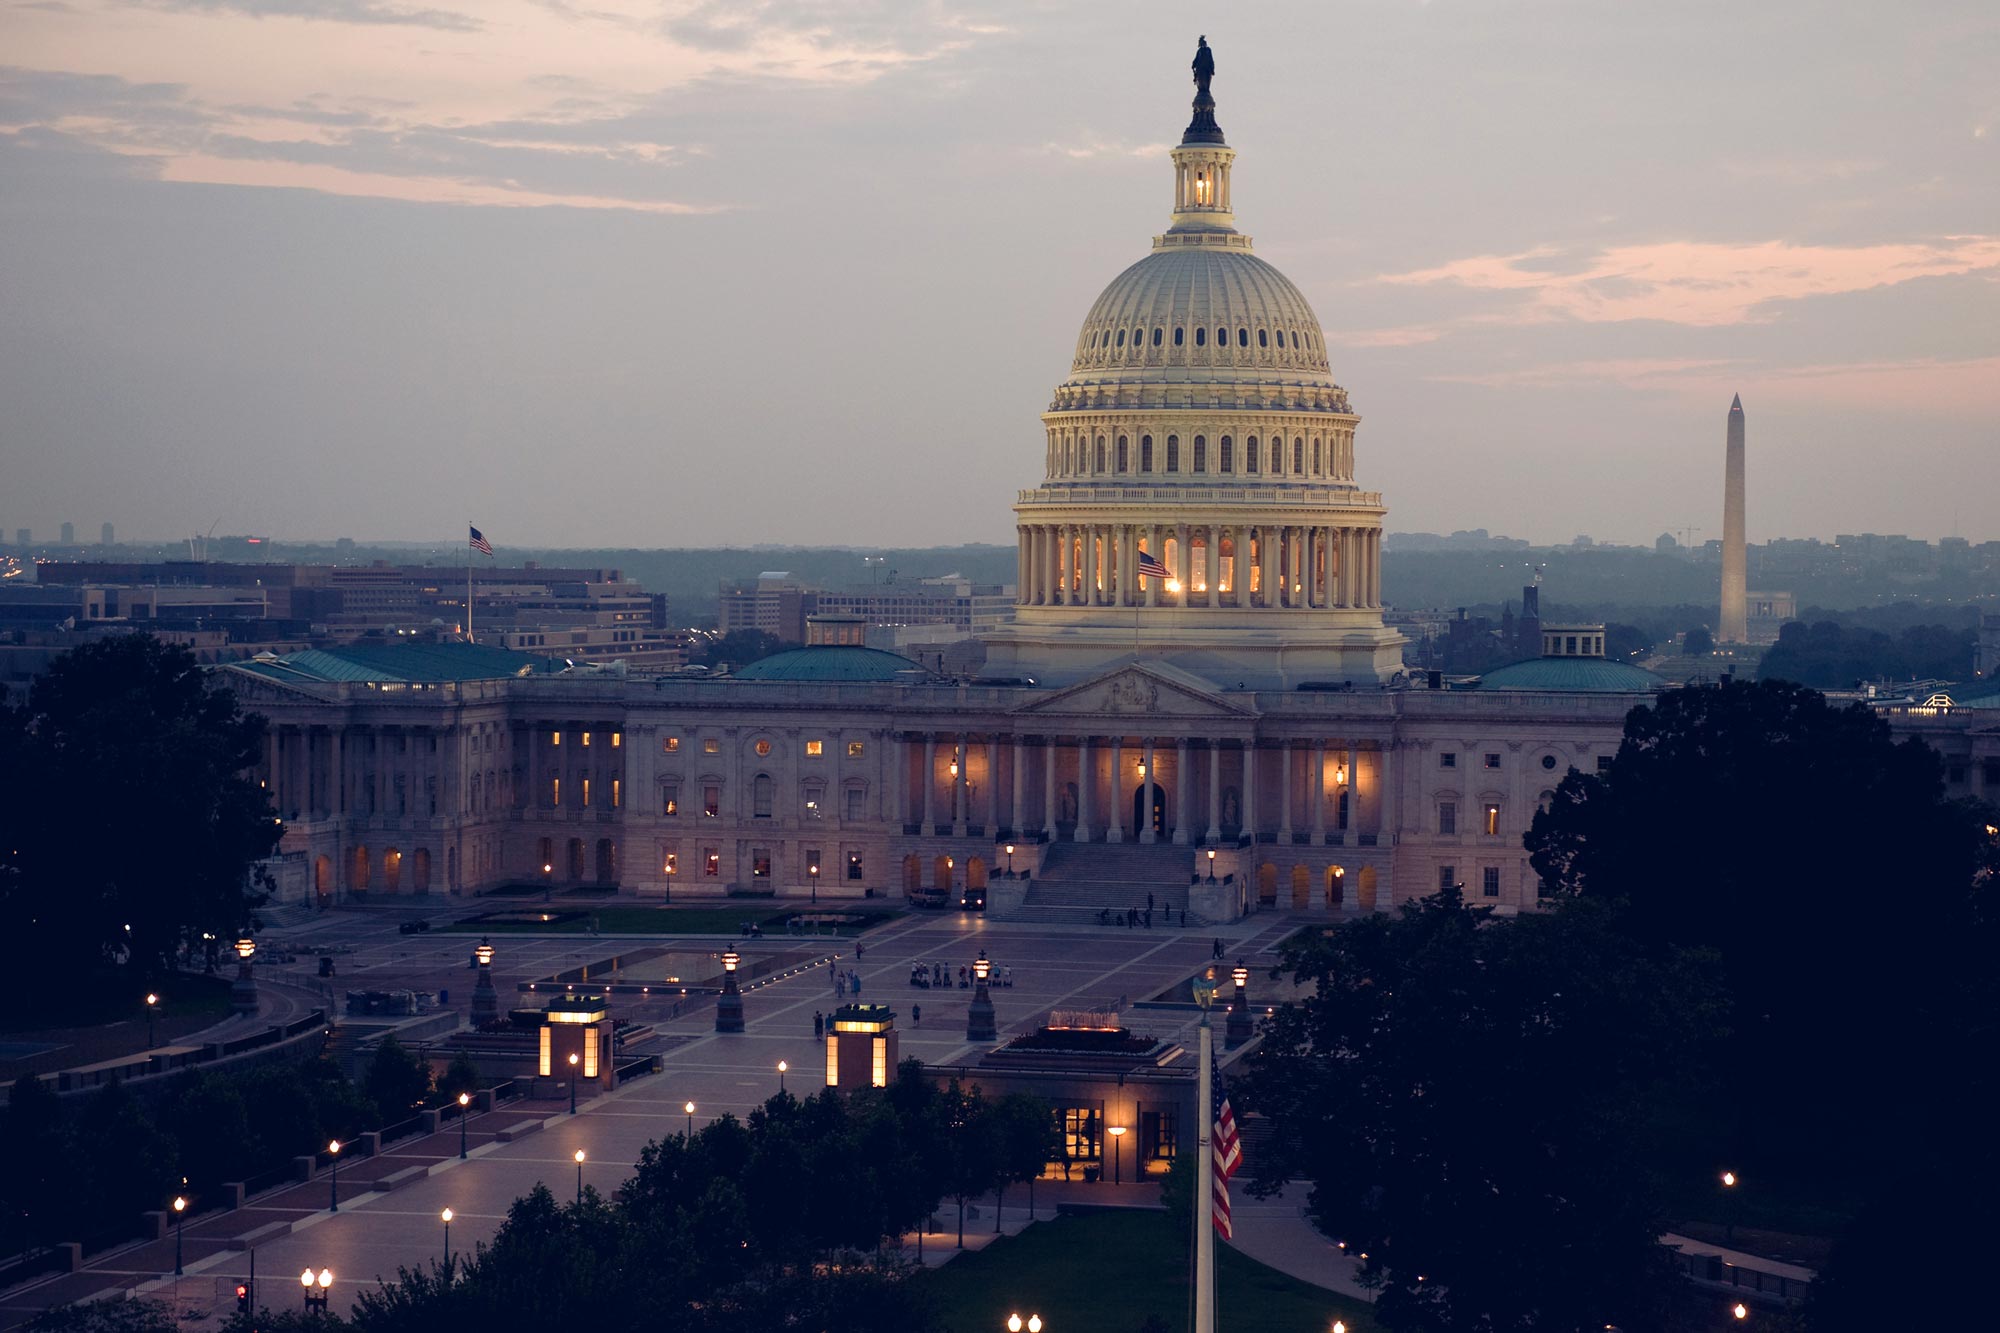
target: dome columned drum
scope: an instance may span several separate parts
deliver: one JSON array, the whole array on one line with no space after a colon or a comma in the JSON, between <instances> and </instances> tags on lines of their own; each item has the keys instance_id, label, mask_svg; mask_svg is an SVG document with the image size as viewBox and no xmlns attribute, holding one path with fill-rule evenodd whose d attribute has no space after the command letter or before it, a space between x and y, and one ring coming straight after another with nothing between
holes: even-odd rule
<instances>
[{"instance_id":1,"label":"dome columned drum","mask_svg":"<svg viewBox=\"0 0 2000 1333\"><path fill-rule=\"evenodd\" d=\"M1383 504L1354 485L1355 417L1345 389L1333 380L1320 325L1304 295L1235 229L1231 175L1235 156L1198 96L1195 123L1175 150L1172 222L1148 255L1117 276L1091 306L1077 340L1071 368L1045 412L1045 479L1017 500L1019 563L1016 623L989 644L987 673L1064 684L1130 656L1164 659L1231 688L1291 688L1305 683L1384 682L1400 668L1400 637L1382 625L1379 573Z\"/></svg>"}]
</instances>

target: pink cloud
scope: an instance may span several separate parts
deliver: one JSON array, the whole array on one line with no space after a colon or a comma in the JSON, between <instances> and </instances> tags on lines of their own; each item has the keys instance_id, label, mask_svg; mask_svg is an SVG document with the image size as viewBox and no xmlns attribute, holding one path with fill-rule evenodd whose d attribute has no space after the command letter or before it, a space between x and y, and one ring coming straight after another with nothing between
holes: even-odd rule
<instances>
[{"instance_id":1,"label":"pink cloud","mask_svg":"<svg viewBox=\"0 0 2000 1333\"><path fill-rule=\"evenodd\" d=\"M1772 316L1766 307L1775 302L1874 289L1926 277L1958 275L2000 269L2000 236L1946 236L1937 240L1852 247L1797 245L1781 241L1739 244L1684 241L1612 247L1577 265L1565 262L1561 252L1547 246L1518 254L1474 256L1429 269L1380 276L1379 282L1414 285L1449 283L1480 291L1521 293L1526 299L1513 315L1514 323L1540 323L1564 319L1593 323L1651 319L1700 327L1760 322Z\"/></svg>"}]
</instances>

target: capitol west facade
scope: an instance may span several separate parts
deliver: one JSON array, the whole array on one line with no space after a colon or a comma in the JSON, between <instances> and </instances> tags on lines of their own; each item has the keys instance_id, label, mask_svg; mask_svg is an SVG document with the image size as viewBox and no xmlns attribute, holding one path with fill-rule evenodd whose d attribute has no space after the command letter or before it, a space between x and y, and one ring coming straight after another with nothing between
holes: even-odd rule
<instances>
[{"instance_id":1,"label":"capitol west facade","mask_svg":"<svg viewBox=\"0 0 2000 1333\"><path fill-rule=\"evenodd\" d=\"M411 670L352 669L325 652L232 665L223 676L272 726L262 775L286 824L277 871L285 901L483 890L505 883L610 884L665 898L727 893L830 898L986 885L994 914L1084 921L1144 883L1196 917L1220 921L1263 906L1351 917L1462 883L1470 900L1517 912L1538 900L1520 836L1570 766L1588 770L1616 751L1624 715L1661 682L1589 650L1500 670L1469 691L1412 687L1380 605L1383 498L1356 485L1359 417L1332 376L1320 324L1303 295L1235 229L1231 150L1204 87L1173 161L1170 226L1093 304L1044 418L1043 483L1018 495L1017 619L989 642L983 678L948 682L890 654L833 641L778 655L724 679L520 673L526 660L466 644L410 656Z\"/></svg>"}]
</instances>

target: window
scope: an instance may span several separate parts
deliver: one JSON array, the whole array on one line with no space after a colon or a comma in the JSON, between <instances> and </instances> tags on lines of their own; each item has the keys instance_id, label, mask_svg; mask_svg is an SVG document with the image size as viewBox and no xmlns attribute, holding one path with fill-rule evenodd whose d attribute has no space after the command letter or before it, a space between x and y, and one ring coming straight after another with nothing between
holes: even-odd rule
<instances>
[{"instance_id":1,"label":"window","mask_svg":"<svg viewBox=\"0 0 2000 1333\"><path fill-rule=\"evenodd\" d=\"M614 777L612 781L612 809L622 808L622 779Z\"/></svg>"},{"instance_id":2,"label":"window","mask_svg":"<svg viewBox=\"0 0 2000 1333\"><path fill-rule=\"evenodd\" d=\"M1059 1112L1063 1128L1063 1154L1069 1161L1100 1161L1101 1121L1094 1107L1062 1107Z\"/></svg>"},{"instance_id":3,"label":"window","mask_svg":"<svg viewBox=\"0 0 2000 1333\"><path fill-rule=\"evenodd\" d=\"M1129 471L1129 461L1128 438L1122 435L1116 438L1116 456L1117 472L1122 473Z\"/></svg>"},{"instance_id":4,"label":"window","mask_svg":"<svg viewBox=\"0 0 2000 1333\"><path fill-rule=\"evenodd\" d=\"M1549 893L1548 883L1545 878L1537 877L1535 881L1535 896L1538 900L1547 897Z\"/></svg>"},{"instance_id":5,"label":"window","mask_svg":"<svg viewBox=\"0 0 2000 1333\"><path fill-rule=\"evenodd\" d=\"M1456 769L1457 753L1448 751L1440 753L1439 760L1439 767L1443 769Z\"/></svg>"},{"instance_id":6,"label":"window","mask_svg":"<svg viewBox=\"0 0 2000 1333\"><path fill-rule=\"evenodd\" d=\"M1445 892L1454 888L1457 884L1454 865L1441 865L1438 872L1438 888L1440 892Z\"/></svg>"},{"instance_id":7,"label":"window","mask_svg":"<svg viewBox=\"0 0 2000 1333\"><path fill-rule=\"evenodd\" d=\"M592 733L588 731L581 732L580 744L585 748L591 747Z\"/></svg>"},{"instance_id":8,"label":"window","mask_svg":"<svg viewBox=\"0 0 2000 1333\"><path fill-rule=\"evenodd\" d=\"M1249 344L1248 330L1244 327L1239 327L1238 334L1238 343L1240 347L1247 348Z\"/></svg>"},{"instance_id":9,"label":"window","mask_svg":"<svg viewBox=\"0 0 2000 1333\"><path fill-rule=\"evenodd\" d=\"M1300 438L1294 441L1292 469L1294 473L1301 473L1305 472L1304 455L1304 440Z\"/></svg>"},{"instance_id":10,"label":"window","mask_svg":"<svg viewBox=\"0 0 2000 1333\"><path fill-rule=\"evenodd\" d=\"M1595 761L1595 771L1600 774L1608 773L1612 769L1613 756L1598 756Z\"/></svg>"},{"instance_id":11,"label":"window","mask_svg":"<svg viewBox=\"0 0 2000 1333\"><path fill-rule=\"evenodd\" d=\"M668 783L663 786L662 815L675 818L678 814L679 794L679 783Z\"/></svg>"},{"instance_id":12,"label":"window","mask_svg":"<svg viewBox=\"0 0 2000 1333\"><path fill-rule=\"evenodd\" d=\"M1218 347L1221 348L1228 346L1228 332L1226 328L1219 327L1216 331L1216 342Z\"/></svg>"},{"instance_id":13,"label":"window","mask_svg":"<svg viewBox=\"0 0 2000 1333\"><path fill-rule=\"evenodd\" d=\"M824 744L822 740L813 739L805 741L805 756L815 758L822 757L824 752Z\"/></svg>"},{"instance_id":14,"label":"window","mask_svg":"<svg viewBox=\"0 0 2000 1333\"><path fill-rule=\"evenodd\" d=\"M708 754L715 754L719 753L720 747L720 743L718 739L712 738L708 738L703 740L703 753Z\"/></svg>"},{"instance_id":15,"label":"window","mask_svg":"<svg viewBox=\"0 0 2000 1333\"><path fill-rule=\"evenodd\" d=\"M816 876L822 871L822 861L820 849L816 848L807 848L804 854L804 864L808 876Z\"/></svg>"},{"instance_id":16,"label":"window","mask_svg":"<svg viewBox=\"0 0 2000 1333\"><path fill-rule=\"evenodd\" d=\"M622 732L613 732L611 735L611 743L614 748L622 748Z\"/></svg>"},{"instance_id":17,"label":"window","mask_svg":"<svg viewBox=\"0 0 2000 1333\"><path fill-rule=\"evenodd\" d=\"M767 739L759 739L754 744L754 751L758 757L768 757L772 750L772 743Z\"/></svg>"},{"instance_id":18,"label":"window","mask_svg":"<svg viewBox=\"0 0 2000 1333\"><path fill-rule=\"evenodd\" d=\"M1482 869L1482 893L1484 897L1497 899L1500 895L1500 868L1488 866Z\"/></svg>"},{"instance_id":19,"label":"window","mask_svg":"<svg viewBox=\"0 0 2000 1333\"><path fill-rule=\"evenodd\" d=\"M1246 451L1245 460L1247 473L1259 473L1261 458L1258 438L1250 437L1246 442Z\"/></svg>"},{"instance_id":20,"label":"window","mask_svg":"<svg viewBox=\"0 0 2000 1333\"><path fill-rule=\"evenodd\" d=\"M865 819L865 790L860 787L848 787L844 793L844 818L850 822L859 822Z\"/></svg>"},{"instance_id":21,"label":"window","mask_svg":"<svg viewBox=\"0 0 2000 1333\"><path fill-rule=\"evenodd\" d=\"M864 878L862 857L860 853L851 853L847 855L846 872L846 878L850 881L858 881Z\"/></svg>"},{"instance_id":22,"label":"window","mask_svg":"<svg viewBox=\"0 0 2000 1333\"><path fill-rule=\"evenodd\" d=\"M550 783L550 798L549 802L550 808L559 808L561 783L560 778L551 778Z\"/></svg>"},{"instance_id":23,"label":"window","mask_svg":"<svg viewBox=\"0 0 2000 1333\"><path fill-rule=\"evenodd\" d=\"M1488 803L1483 806L1482 817L1482 828L1484 833L1489 836L1497 836L1499 832L1500 806L1496 803Z\"/></svg>"},{"instance_id":24,"label":"window","mask_svg":"<svg viewBox=\"0 0 2000 1333\"><path fill-rule=\"evenodd\" d=\"M775 782L768 774L758 774L753 781L753 818L765 819L772 817L774 800Z\"/></svg>"},{"instance_id":25,"label":"window","mask_svg":"<svg viewBox=\"0 0 2000 1333\"><path fill-rule=\"evenodd\" d=\"M558 730L550 732L550 744L554 747L559 747L562 743L562 733Z\"/></svg>"},{"instance_id":26,"label":"window","mask_svg":"<svg viewBox=\"0 0 2000 1333\"><path fill-rule=\"evenodd\" d=\"M1223 437L1219 442L1220 472L1224 474L1230 474L1234 472L1234 460L1233 445L1231 437Z\"/></svg>"},{"instance_id":27,"label":"window","mask_svg":"<svg viewBox=\"0 0 2000 1333\"><path fill-rule=\"evenodd\" d=\"M706 848L704 852L704 875L711 878L719 876L719 852L713 848Z\"/></svg>"},{"instance_id":28,"label":"window","mask_svg":"<svg viewBox=\"0 0 2000 1333\"><path fill-rule=\"evenodd\" d=\"M846 752L847 757L851 759L864 757L865 749L865 743L857 740L847 742Z\"/></svg>"},{"instance_id":29,"label":"window","mask_svg":"<svg viewBox=\"0 0 2000 1333\"><path fill-rule=\"evenodd\" d=\"M1554 755L1543 755L1540 760L1541 767L1546 771L1551 771L1556 767L1557 761Z\"/></svg>"},{"instance_id":30,"label":"window","mask_svg":"<svg viewBox=\"0 0 2000 1333\"><path fill-rule=\"evenodd\" d=\"M581 781L581 803L584 808L588 808L591 803L591 779L585 776Z\"/></svg>"},{"instance_id":31,"label":"window","mask_svg":"<svg viewBox=\"0 0 2000 1333\"><path fill-rule=\"evenodd\" d=\"M1166 444L1165 470L1169 473L1177 473L1180 469L1178 437L1170 435L1167 439Z\"/></svg>"},{"instance_id":32,"label":"window","mask_svg":"<svg viewBox=\"0 0 2000 1333\"><path fill-rule=\"evenodd\" d=\"M678 870L678 853L674 851L668 851L663 854L663 874L670 876L677 874Z\"/></svg>"},{"instance_id":33,"label":"window","mask_svg":"<svg viewBox=\"0 0 2000 1333\"><path fill-rule=\"evenodd\" d=\"M1153 439L1150 435L1142 436L1140 447L1140 472L1145 473L1151 473L1154 469L1154 446Z\"/></svg>"},{"instance_id":34,"label":"window","mask_svg":"<svg viewBox=\"0 0 2000 1333\"><path fill-rule=\"evenodd\" d=\"M752 851L752 870L753 878L760 879L768 879L770 875L770 853L768 848L757 848Z\"/></svg>"},{"instance_id":35,"label":"window","mask_svg":"<svg viewBox=\"0 0 2000 1333\"><path fill-rule=\"evenodd\" d=\"M1156 347L1161 346L1163 339L1163 329L1157 327L1153 330L1152 337L1152 345Z\"/></svg>"},{"instance_id":36,"label":"window","mask_svg":"<svg viewBox=\"0 0 2000 1333\"><path fill-rule=\"evenodd\" d=\"M1454 835L1456 831L1456 805L1452 802L1441 802L1438 807L1438 832L1442 835Z\"/></svg>"},{"instance_id":37,"label":"window","mask_svg":"<svg viewBox=\"0 0 2000 1333\"><path fill-rule=\"evenodd\" d=\"M667 753L675 753L679 751L680 747L680 738L677 736L668 736L663 739L663 751Z\"/></svg>"},{"instance_id":38,"label":"window","mask_svg":"<svg viewBox=\"0 0 2000 1333\"><path fill-rule=\"evenodd\" d=\"M1501 766L1501 756L1497 753L1488 752L1483 755L1483 768L1490 770L1498 770Z\"/></svg>"},{"instance_id":39,"label":"window","mask_svg":"<svg viewBox=\"0 0 2000 1333\"><path fill-rule=\"evenodd\" d=\"M1206 473L1208 469L1208 463L1205 437L1197 436L1193 442L1193 472L1198 473Z\"/></svg>"},{"instance_id":40,"label":"window","mask_svg":"<svg viewBox=\"0 0 2000 1333\"><path fill-rule=\"evenodd\" d=\"M1258 344L1260 349L1269 347L1267 330L1260 329L1257 334Z\"/></svg>"},{"instance_id":41,"label":"window","mask_svg":"<svg viewBox=\"0 0 2000 1333\"><path fill-rule=\"evenodd\" d=\"M1095 442L1094 459L1095 465L1093 470L1098 473L1103 473L1106 469L1106 441L1100 436Z\"/></svg>"},{"instance_id":42,"label":"window","mask_svg":"<svg viewBox=\"0 0 2000 1333\"><path fill-rule=\"evenodd\" d=\"M1270 444L1270 464L1269 471L1274 474L1279 474L1283 471L1282 441L1274 438Z\"/></svg>"},{"instance_id":43,"label":"window","mask_svg":"<svg viewBox=\"0 0 2000 1333\"><path fill-rule=\"evenodd\" d=\"M719 807L720 803L719 794L720 790L719 785L706 785L703 789L703 809L704 817L715 818L719 816Z\"/></svg>"},{"instance_id":44,"label":"window","mask_svg":"<svg viewBox=\"0 0 2000 1333\"><path fill-rule=\"evenodd\" d=\"M1311 466L1313 474L1317 475L1321 472L1322 442L1316 438L1312 445L1312 462Z\"/></svg>"},{"instance_id":45,"label":"window","mask_svg":"<svg viewBox=\"0 0 2000 1333\"><path fill-rule=\"evenodd\" d=\"M1126 335L1124 329L1119 329L1116 335L1116 346L1121 349L1125 344Z\"/></svg>"},{"instance_id":46,"label":"window","mask_svg":"<svg viewBox=\"0 0 2000 1333\"><path fill-rule=\"evenodd\" d=\"M1983 782L1989 786L2000 786L2000 759L1983 759L1982 764L1982 770Z\"/></svg>"},{"instance_id":47,"label":"window","mask_svg":"<svg viewBox=\"0 0 2000 1333\"><path fill-rule=\"evenodd\" d=\"M1178 347L1183 345L1184 341L1184 329L1177 327L1174 331L1173 342L1174 346Z\"/></svg>"},{"instance_id":48,"label":"window","mask_svg":"<svg viewBox=\"0 0 2000 1333\"><path fill-rule=\"evenodd\" d=\"M1206 329L1203 327L1195 329L1195 343L1197 347L1206 346Z\"/></svg>"}]
</instances>

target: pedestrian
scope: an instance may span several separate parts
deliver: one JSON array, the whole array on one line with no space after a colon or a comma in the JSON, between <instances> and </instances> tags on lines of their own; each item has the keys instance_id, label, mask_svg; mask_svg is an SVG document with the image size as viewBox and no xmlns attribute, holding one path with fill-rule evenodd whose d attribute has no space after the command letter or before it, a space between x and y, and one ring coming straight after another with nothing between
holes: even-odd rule
<instances>
[{"instance_id":1,"label":"pedestrian","mask_svg":"<svg viewBox=\"0 0 2000 1333\"><path fill-rule=\"evenodd\" d=\"M835 978L835 992L836 998L844 998L846 993L846 982L844 973L836 971Z\"/></svg>"},{"instance_id":2,"label":"pedestrian","mask_svg":"<svg viewBox=\"0 0 2000 1333\"><path fill-rule=\"evenodd\" d=\"M1003 984L1007 988L1012 988L1012 975L1011 964L1003 968L1004 980Z\"/></svg>"},{"instance_id":3,"label":"pedestrian","mask_svg":"<svg viewBox=\"0 0 2000 1333\"><path fill-rule=\"evenodd\" d=\"M861 979L857 971L850 974L850 986L853 994L857 997L861 994Z\"/></svg>"},{"instance_id":4,"label":"pedestrian","mask_svg":"<svg viewBox=\"0 0 2000 1333\"><path fill-rule=\"evenodd\" d=\"M837 965L831 969L835 992L839 994L841 989L840 982L841 973Z\"/></svg>"},{"instance_id":5,"label":"pedestrian","mask_svg":"<svg viewBox=\"0 0 2000 1333\"><path fill-rule=\"evenodd\" d=\"M1146 928L1150 930L1152 927L1152 920L1153 910L1150 905L1145 914L1144 920Z\"/></svg>"},{"instance_id":6,"label":"pedestrian","mask_svg":"<svg viewBox=\"0 0 2000 1333\"><path fill-rule=\"evenodd\" d=\"M1219 937L1214 939L1212 947L1212 958L1220 960L1223 956L1223 946Z\"/></svg>"},{"instance_id":7,"label":"pedestrian","mask_svg":"<svg viewBox=\"0 0 2000 1333\"><path fill-rule=\"evenodd\" d=\"M1180 927L1185 928L1186 924L1186 914L1184 905L1179 912L1179 923Z\"/></svg>"},{"instance_id":8,"label":"pedestrian","mask_svg":"<svg viewBox=\"0 0 2000 1333\"><path fill-rule=\"evenodd\" d=\"M864 944L857 938L855 953L858 961L864 954Z\"/></svg>"},{"instance_id":9,"label":"pedestrian","mask_svg":"<svg viewBox=\"0 0 2000 1333\"><path fill-rule=\"evenodd\" d=\"M816 1042L824 1037L824 1017L822 1012L816 1010L814 1016L814 1034Z\"/></svg>"},{"instance_id":10,"label":"pedestrian","mask_svg":"<svg viewBox=\"0 0 2000 1333\"><path fill-rule=\"evenodd\" d=\"M913 1026L920 1026L921 1022L921 1005L912 1005L912 1018Z\"/></svg>"},{"instance_id":11,"label":"pedestrian","mask_svg":"<svg viewBox=\"0 0 2000 1333\"><path fill-rule=\"evenodd\" d=\"M1150 914L1155 905L1155 897L1154 893L1149 891L1147 898L1147 910Z\"/></svg>"}]
</instances>

